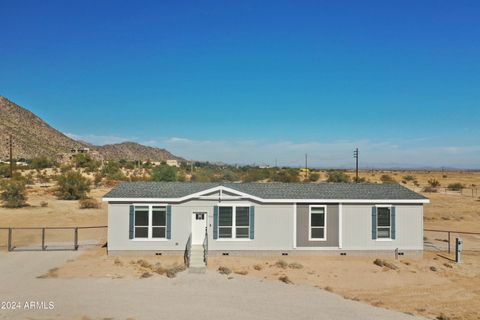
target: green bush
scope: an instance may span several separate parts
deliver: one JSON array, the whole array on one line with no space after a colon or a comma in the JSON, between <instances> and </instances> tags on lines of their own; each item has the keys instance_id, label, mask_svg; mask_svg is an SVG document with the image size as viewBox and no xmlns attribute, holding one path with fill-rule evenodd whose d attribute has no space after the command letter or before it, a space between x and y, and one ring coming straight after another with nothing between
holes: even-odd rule
<instances>
[{"instance_id":1,"label":"green bush","mask_svg":"<svg viewBox=\"0 0 480 320\"><path fill-rule=\"evenodd\" d=\"M126 178L121 169L121 167L119 163L114 161L109 161L104 167L102 171L102 173L107 179L112 180L125 180Z\"/></svg>"},{"instance_id":2,"label":"green bush","mask_svg":"<svg viewBox=\"0 0 480 320\"><path fill-rule=\"evenodd\" d=\"M17 208L22 207L26 205L27 197L26 193L25 184L23 181L15 180L10 180L2 183L1 187L3 191L0 196L4 206L8 208Z\"/></svg>"},{"instance_id":3,"label":"green bush","mask_svg":"<svg viewBox=\"0 0 480 320\"><path fill-rule=\"evenodd\" d=\"M87 178L83 176L80 172L76 171L69 171L62 174L57 177L58 188L57 189L57 198L65 200L75 200L84 199L87 197L87 193L90 191L90 187L91 181Z\"/></svg>"},{"instance_id":4,"label":"green bush","mask_svg":"<svg viewBox=\"0 0 480 320\"><path fill-rule=\"evenodd\" d=\"M291 183L298 182L299 180L299 173L298 169L286 168L285 168L278 171L273 175L272 180L276 182Z\"/></svg>"},{"instance_id":5,"label":"green bush","mask_svg":"<svg viewBox=\"0 0 480 320\"><path fill-rule=\"evenodd\" d=\"M363 177L356 177L352 178L352 181L357 183L361 183L366 182L366 179Z\"/></svg>"},{"instance_id":6,"label":"green bush","mask_svg":"<svg viewBox=\"0 0 480 320\"><path fill-rule=\"evenodd\" d=\"M84 153L76 154L73 158L73 162L76 168L84 168L88 171L92 172L97 170L100 166L100 162L95 160L88 154Z\"/></svg>"},{"instance_id":7,"label":"green bush","mask_svg":"<svg viewBox=\"0 0 480 320\"><path fill-rule=\"evenodd\" d=\"M10 173L10 168L8 164L2 164L4 163L0 164L0 177L9 177Z\"/></svg>"},{"instance_id":8,"label":"green bush","mask_svg":"<svg viewBox=\"0 0 480 320\"><path fill-rule=\"evenodd\" d=\"M415 179L415 177L411 175L407 175L403 177L403 180L408 181L414 181Z\"/></svg>"},{"instance_id":9,"label":"green bush","mask_svg":"<svg viewBox=\"0 0 480 320\"><path fill-rule=\"evenodd\" d=\"M80 207L80 209L97 209L101 207L101 203L97 200L92 198L84 198L86 199L82 199L79 201Z\"/></svg>"},{"instance_id":10,"label":"green bush","mask_svg":"<svg viewBox=\"0 0 480 320\"><path fill-rule=\"evenodd\" d=\"M311 182L315 182L319 180L320 176L320 174L318 173L313 172L309 174L309 179Z\"/></svg>"},{"instance_id":11,"label":"green bush","mask_svg":"<svg viewBox=\"0 0 480 320\"><path fill-rule=\"evenodd\" d=\"M380 178L381 182L385 184L389 184L396 183L396 180L394 178L389 175L382 175Z\"/></svg>"},{"instance_id":12,"label":"green bush","mask_svg":"<svg viewBox=\"0 0 480 320\"><path fill-rule=\"evenodd\" d=\"M448 189L454 191L461 191L464 187L465 186L461 183L457 183L459 182L455 183L448 184Z\"/></svg>"},{"instance_id":13,"label":"green bush","mask_svg":"<svg viewBox=\"0 0 480 320\"><path fill-rule=\"evenodd\" d=\"M165 181L169 182L178 180L177 179L177 173L176 168L166 165L160 165L160 166L153 168L151 178L152 181Z\"/></svg>"},{"instance_id":14,"label":"green bush","mask_svg":"<svg viewBox=\"0 0 480 320\"><path fill-rule=\"evenodd\" d=\"M34 158L30 160L30 164L29 164L32 169L41 169L50 168L54 166L56 164L52 160L46 157L37 157L39 158Z\"/></svg>"},{"instance_id":15,"label":"green bush","mask_svg":"<svg viewBox=\"0 0 480 320\"><path fill-rule=\"evenodd\" d=\"M335 182L346 183L350 182L350 177L343 172L341 171L335 170L333 171L329 171L328 173L328 177L327 182Z\"/></svg>"}]
</instances>

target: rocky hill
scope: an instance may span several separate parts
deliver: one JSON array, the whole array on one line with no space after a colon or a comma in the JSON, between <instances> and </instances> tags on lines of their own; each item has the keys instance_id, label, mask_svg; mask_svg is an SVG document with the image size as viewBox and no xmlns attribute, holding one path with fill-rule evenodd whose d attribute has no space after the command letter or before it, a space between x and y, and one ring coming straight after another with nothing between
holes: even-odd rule
<instances>
[{"instance_id":1,"label":"rocky hill","mask_svg":"<svg viewBox=\"0 0 480 320\"><path fill-rule=\"evenodd\" d=\"M149 160L153 161L174 160L185 160L181 158L174 155L168 151L164 149L146 146L133 142L123 142L121 143L104 145L102 146L96 146L96 149L103 155L105 159L118 160L124 159L137 160Z\"/></svg>"},{"instance_id":2,"label":"rocky hill","mask_svg":"<svg viewBox=\"0 0 480 320\"><path fill-rule=\"evenodd\" d=\"M183 160L164 149L145 146L132 142L127 142L109 145L99 146L93 146L87 143L72 139L49 125L40 118L28 110L12 102L4 97L0 96L0 159L6 159L8 156L8 140L9 134L12 134L14 141L14 158L22 158L29 159L41 156L45 156L55 159L58 153L68 152L72 148L88 147L99 152L108 160L118 160L122 159L131 160L142 160L161 161L171 159Z\"/></svg>"}]
</instances>

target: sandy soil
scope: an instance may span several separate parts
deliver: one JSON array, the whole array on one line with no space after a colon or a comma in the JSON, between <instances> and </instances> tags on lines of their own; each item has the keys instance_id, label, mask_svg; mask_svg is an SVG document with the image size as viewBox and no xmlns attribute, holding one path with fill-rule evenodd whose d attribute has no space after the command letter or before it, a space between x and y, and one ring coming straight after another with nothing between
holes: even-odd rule
<instances>
[{"instance_id":1,"label":"sandy soil","mask_svg":"<svg viewBox=\"0 0 480 320\"><path fill-rule=\"evenodd\" d=\"M17 252L15 253L0 253L0 284L0 300L19 302L23 306L26 301L45 301L46 305L53 304L53 309L41 310L24 309L10 310L0 310L0 319L76 319L80 320L107 319L126 319L130 320L151 319L196 319L200 320L221 319L241 320L248 319L257 320L274 319L325 320L329 319L344 320L352 319L377 320L387 319L396 320L421 319L407 314L374 307L364 303L348 300L312 286L294 285L235 275L231 276L221 275L214 271L209 271L205 274L180 273L174 278L156 275L148 278L139 279L129 278L77 278L67 279L57 276L44 278L42 274L60 264L76 259L78 252Z\"/></svg>"}]
</instances>

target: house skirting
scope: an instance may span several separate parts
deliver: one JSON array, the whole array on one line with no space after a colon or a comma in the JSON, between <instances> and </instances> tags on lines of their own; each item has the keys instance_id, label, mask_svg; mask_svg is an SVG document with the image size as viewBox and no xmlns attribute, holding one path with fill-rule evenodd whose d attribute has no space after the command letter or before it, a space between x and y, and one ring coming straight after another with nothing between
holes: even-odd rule
<instances>
[{"instance_id":1,"label":"house skirting","mask_svg":"<svg viewBox=\"0 0 480 320\"><path fill-rule=\"evenodd\" d=\"M339 256L343 255L348 256L363 256L395 258L395 250L342 250L338 249L322 250L308 250L297 249L293 250L209 250L208 256L239 256L252 257L305 256ZM107 255L118 256L116 255L127 256L183 256L186 251L180 250L109 250ZM399 254L398 258L406 257L413 258L423 258L423 250L398 250Z\"/></svg>"}]
</instances>

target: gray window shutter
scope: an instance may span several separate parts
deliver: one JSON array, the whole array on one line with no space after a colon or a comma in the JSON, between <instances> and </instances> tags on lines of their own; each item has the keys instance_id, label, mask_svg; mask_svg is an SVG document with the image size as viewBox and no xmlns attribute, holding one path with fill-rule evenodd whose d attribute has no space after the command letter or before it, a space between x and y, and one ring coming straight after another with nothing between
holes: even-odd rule
<instances>
[{"instance_id":1,"label":"gray window shutter","mask_svg":"<svg viewBox=\"0 0 480 320\"><path fill-rule=\"evenodd\" d=\"M374 206L372 208L372 239L377 239L377 208L378 207Z\"/></svg>"},{"instance_id":2,"label":"gray window shutter","mask_svg":"<svg viewBox=\"0 0 480 320\"><path fill-rule=\"evenodd\" d=\"M218 237L218 220L219 210L218 206L214 206L213 211L213 239L217 239Z\"/></svg>"},{"instance_id":3,"label":"gray window shutter","mask_svg":"<svg viewBox=\"0 0 480 320\"><path fill-rule=\"evenodd\" d=\"M167 205L166 208L166 237L167 239L171 239L171 205Z\"/></svg>"},{"instance_id":4,"label":"gray window shutter","mask_svg":"<svg viewBox=\"0 0 480 320\"><path fill-rule=\"evenodd\" d=\"M255 207L253 206L250 207L249 216L250 233L249 235L250 239L254 239L254 235L255 219Z\"/></svg>"},{"instance_id":5,"label":"gray window shutter","mask_svg":"<svg viewBox=\"0 0 480 320\"><path fill-rule=\"evenodd\" d=\"M134 237L134 206L132 205L130 205L129 210L129 239L133 239Z\"/></svg>"},{"instance_id":6,"label":"gray window shutter","mask_svg":"<svg viewBox=\"0 0 480 320\"><path fill-rule=\"evenodd\" d=\"M391 239L396 239L396 209L393 205L391 208Z\"/></svg>"}]
</instances>

